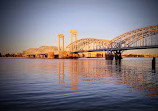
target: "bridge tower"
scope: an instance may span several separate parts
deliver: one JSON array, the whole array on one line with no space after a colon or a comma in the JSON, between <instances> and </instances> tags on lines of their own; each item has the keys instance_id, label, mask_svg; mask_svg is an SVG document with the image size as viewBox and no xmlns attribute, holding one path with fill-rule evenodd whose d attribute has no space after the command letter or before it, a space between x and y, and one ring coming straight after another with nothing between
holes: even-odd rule
<instances>
[{"instance_id":1,"label":"bridge tower","mask_svg":"<svg viewBox=\"0 0 158 111\"><path fill-rule=\"evenodd\" d=\"M62 51L64 51L64 34L58 34L58 51L61 51L60 44L60 38L62 38Z\"/></svg>"},{"instance_id":2,"label":"bridge tower","mask_svg":"<svg viewBox=\"0 0 158 111\"><path fill-rule=\"evenodd\" d=\"M76 30L70 30L71 38L71 44L73 41L73 36L75 36L75 41L77 41L77 39L78 31Z\"/></svg>"},{"instance_id":3,"label":"bridge tower","mask_svg":"<svg viewBox=\"0 0 158 111\"><path fill-rule=\"evenodd\" d=\"M75 37L75 41L77 41L77 39L78 31L76 30L70 30L71 38L71 43L73 43L73 37ZM72 45L71 51L75 50L72 48L75 46ZM75 45L76 45L76 44L75 43Z\"/></svg>"},{"instance_id":4,"label":"bridge tower","mask_svg":"<svg viewBox=\"0 0 158 111\"><path fill-rule=\"evenodd\" d=\"M64 51L64 34L58 34L58 47L59 57L57 58L64 58L64 57L66 53L66 51ZM62 47L60 47L60 38L62 38Z\"/></svg>"}]
</instances>

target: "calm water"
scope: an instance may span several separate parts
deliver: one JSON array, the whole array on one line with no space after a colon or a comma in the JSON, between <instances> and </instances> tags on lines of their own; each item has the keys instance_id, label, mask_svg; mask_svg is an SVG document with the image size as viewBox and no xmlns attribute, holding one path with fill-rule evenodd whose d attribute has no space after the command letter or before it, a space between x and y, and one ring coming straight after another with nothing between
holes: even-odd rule
<instances>
[{"instance_id":1,"label":"calm water","mask_svg":"<svg viewBox=\"0 0 158 111\"><path fill-rule=\"evenodd\" d=\"M0 59L0 107L1 111L5 110L16 111L50 111L65 110L69 111L73 110L100 111L104 110L107 111L117 110L124 111L122 110L129 111L141 110L148 111L156 111L158 108L158 73L153 71L151 67L151 58L146 58L144 59L124 59L120 62L110 61L106 61L103 59L84 59L72 60L67 59L63 60L35 59ZM158 67L155 68L158 72Z\"/></svg>"}]
</instances>

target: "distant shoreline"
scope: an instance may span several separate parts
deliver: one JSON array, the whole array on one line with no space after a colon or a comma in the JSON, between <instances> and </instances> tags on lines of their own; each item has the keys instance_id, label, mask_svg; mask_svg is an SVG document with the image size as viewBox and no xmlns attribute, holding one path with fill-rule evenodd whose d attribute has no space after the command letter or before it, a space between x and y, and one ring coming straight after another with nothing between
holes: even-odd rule
<instances>
[{"instance_id":1,"label":"distant shoreline","mask_svg":"<svg viewBox=\"0 0 158 111\"><path fill-rule=\"evenodd\" d=\"M0 57L0 59L10 59L8 58L13 59L16 58L14 59L19 58L27 58L25 57Z\"/></svg>"},{"instance_id":2,"label":"distant shoreline","mask_svg":"<svg viewBox=\"0 0 158 111\"><path fill-rule=\"evenodd\" d=\"M0 57L0 59L50 59L48 58L32 58L20 57ZM154 58L152 57L122 57L125 58ZM94 57L84 57L87 58L96 58ZM54 58L57 59L59 58ZM104 58L103 56L102 58ZM98 58L99 58L99 57L98 56ZM156 58L157 58L157 57L156 56Z\"/></svg>"}]
</instances>

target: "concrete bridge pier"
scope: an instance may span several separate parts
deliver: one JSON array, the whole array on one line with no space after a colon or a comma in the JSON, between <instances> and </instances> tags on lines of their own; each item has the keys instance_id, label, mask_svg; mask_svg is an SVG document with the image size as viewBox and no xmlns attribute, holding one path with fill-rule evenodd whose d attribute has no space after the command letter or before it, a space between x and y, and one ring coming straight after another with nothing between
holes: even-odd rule
<instances>
[{"instance_id":1,"label":"concrete bridge pier","mask_svg":"<svg viewBox=\"0 0 158 111\"><path fill-rule=\"evenodd\" d=\"M38 54L36 54L35 58L40 58L40 55Z\"/></svg>"},{"instance_id":2,"label":"concrete bridge pier","mask_svg":"<svg viewBox=\"0 0 158 111\"><path fill-rule=\"evenodd\" d=\"M40 58L44 59L42 58L45 58L45 56L46 55L42 54L41 53Z\"/></svg>"},{"instance_id":3,"label":"concrete bridge pier","mask_svg":"<svg viewBox=\"0 0 158 111\"><path fill-rule=\"evenodd\" d=\"M59 57L57 58L62 59L64 59L66 57L67 53L66 51L59 51Z\"/></svg>"},{"instance_id":4,"label":"concrete bridge pier","mask_svg":"<svg viewBox=\"0 0 158 111\"><path fill-rule=\"evenodd\" d=\"M75 59L79 58L79 54L77 53L76 53L72 55L72 58Z\"/></svg>"},{"instance_id":5,"label":"concrete bridge pier","mask_svg":"<svg viewBox=\"0 0 158 111\"><path fill-rule=\"evenodd\" d=\"M107 51L106 56L105 54L105 59L108 60L113 60L114 57L112 51Z\"/></svg>"},{"instance_id":6,"label":"concrete bridge pier","mask_svg":"<svg viewBox=\"0 0 158 111\"><path fill-rule=\"evenodd\" d=\"M48 59L54 59L55 57L54 52L48 52Z\"/></svg>"},{"instance_id":7,"label":"concrete bridge pier","mask_svg":"<svg viewBox=\"0 0 158 111\"><path fill-rule=\"evenodd\" d=\"M29 55L29 58L35 58L35 55Z\"/></svg>"},{"instance_id":8,"label":"concrete bridge pier","mask_svg":"<svg viewBox=\"0 0 158 111\"><path fill-rule=\"evenodd\" d=\"M119 50L120 51L116 51L115 54L115 60L121 60L122 58L121 51Z\"/></svg>"}]
</instances>

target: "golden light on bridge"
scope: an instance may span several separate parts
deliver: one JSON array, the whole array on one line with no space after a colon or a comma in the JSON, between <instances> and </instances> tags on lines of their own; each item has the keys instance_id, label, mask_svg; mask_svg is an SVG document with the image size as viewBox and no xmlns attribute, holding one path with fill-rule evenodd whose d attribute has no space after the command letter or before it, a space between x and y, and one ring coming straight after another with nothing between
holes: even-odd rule
<instances>
[{"instance_id":1,"label":"golden light on bridge","mask_svg":"<svg viewBox=\"0 0 158 111\"><path fill-rule=\"evenodd\" d=\"M54 51L54 53L45 52L36 54L33 50L30 54L29 52L24 55L27 57L37 58L38 56L42 58L48 57L51 58L78 58L79 56L79 54L87 52L89 53L94 52L98 52L102 51L107 54L105 55L109 55L111 56L111 59L113 59L112 55L114 56L121 55L122 52L120 51L126 50L143 49L158 48L157 40L156 36L157 38L156 34L158 34L158 25L153 25L155 26L149 26L137 29L130 31L118 36L111 40L98 39L94 38L83 38L78 40L78 31L76 30L70 30L70 40L71 38L70 44L65 47L64 46L64 39L65 35L63 34L58 34L58 47L57 51ZM60 46L60 39L62 39L62 46ZM75 40L72 39L75 37ZM51 56L48 55L52 54L51 55ZM118 57L114 58L116 59ZM154 39L155 36L155 41ZM93 54L88 54L91 55ZM119 58L121 58L120 56Z\"/></svg>"}]
</instances>

